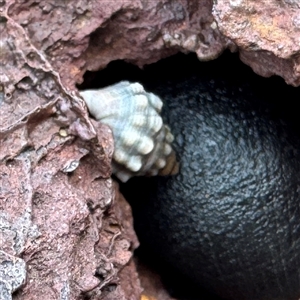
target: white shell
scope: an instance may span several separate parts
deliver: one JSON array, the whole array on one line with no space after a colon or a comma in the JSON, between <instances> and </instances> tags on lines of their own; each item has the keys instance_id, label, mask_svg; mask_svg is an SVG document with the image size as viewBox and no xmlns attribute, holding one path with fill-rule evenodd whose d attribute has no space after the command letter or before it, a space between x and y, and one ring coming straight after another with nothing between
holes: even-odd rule
<instances>
[{"instance_id":1,"label":"white shell","mask_svg":"<svg viewBox=\"0 0 300 300\"><path fill-rule=\"evenodd\" d=\"M124 81L99 90L91 90L81 91L80 93L86 103L90 113L97 120L110 126L113 132L115 142L115 146L113 166L113 171L120 180L125 182L132 176L142 175L173 174L178 171L178 164L174 153L171 146L173 138L169 128L163 124L160 114L163 104L159 97L151 93L146 92L141 84Z\"/></svg>"}]
</instances>

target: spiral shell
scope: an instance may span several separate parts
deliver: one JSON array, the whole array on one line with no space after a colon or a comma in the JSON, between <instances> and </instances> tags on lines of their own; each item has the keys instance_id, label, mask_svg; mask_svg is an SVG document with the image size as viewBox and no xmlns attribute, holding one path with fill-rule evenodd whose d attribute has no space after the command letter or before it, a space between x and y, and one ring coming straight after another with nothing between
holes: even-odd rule
<instances>
[{"instance_id":1,"label":"spiral shell","mask_svg":"<svg viewBox=\"0 0 300 300\"><path fill-rule=\"evenodd\" d=\"M178 164L176 160L176 156L171 146L173 137L168 126L164 125L160 114L163 104L159 97L151 93L146 92L141 84L124 81L102 89L81 91L80 93L86 103L90 113L95 119L110 126L113 132L115 143L115 149L113 157L113 172L121 181L125 182L133 176L150 175L169 175L178 173Z\"/></svg>"}]
</instances>

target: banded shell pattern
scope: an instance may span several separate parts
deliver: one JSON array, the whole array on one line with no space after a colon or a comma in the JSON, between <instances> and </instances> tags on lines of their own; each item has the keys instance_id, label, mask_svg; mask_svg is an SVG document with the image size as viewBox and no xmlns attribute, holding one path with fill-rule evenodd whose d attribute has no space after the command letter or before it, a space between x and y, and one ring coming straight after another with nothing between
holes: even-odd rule
<instances>
[{"instance_id":1,"label":"banded shell pattern","mask_svg":"<svg viewBox=\"0 0 300 300\"><path fill-rule=\"evenodd\" d=\"M163 104L160 98L152 93L146 92L141 84L123 81L102 89L81 91L80 93L86 103L90 113L95 119L111 127L114 136L115 144L115 148L112 165L114 174L124 183L133 176L150 175L148 176L163 175L169 175L178 173L178 164L176 160L176 156L171 146L171 144L174 138L170 131L169 127L164 124L160 115Z\"/></svg>"}]
</instances>

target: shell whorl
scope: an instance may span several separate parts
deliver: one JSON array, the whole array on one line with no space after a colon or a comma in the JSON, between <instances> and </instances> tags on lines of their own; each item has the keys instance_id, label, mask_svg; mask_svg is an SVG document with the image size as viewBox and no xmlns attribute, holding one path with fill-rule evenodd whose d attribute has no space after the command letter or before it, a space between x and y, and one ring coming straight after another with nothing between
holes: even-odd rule
<instances>
[{"instance_id":1,"label":"shell whorl","mask_svg":"<svg viewBox=\"0 0 300 300\"><path fill-rule=\"evenodd\" d=\"M81 91L80 93L86 103L90 113L95 119L111 127L114 136L115 144L115 150L113 156L113 172L121 181L125 182L130 178L134 176L149 175L149 176L160 175L169 175L178 173L178 164L176 160L176 156L171 146L171 144L174 138L168 126L164 125L160 114L163 104L160 98L152 93L146 92L141 84L124 81L102 89Z\"/></svg>"}]
</instances>

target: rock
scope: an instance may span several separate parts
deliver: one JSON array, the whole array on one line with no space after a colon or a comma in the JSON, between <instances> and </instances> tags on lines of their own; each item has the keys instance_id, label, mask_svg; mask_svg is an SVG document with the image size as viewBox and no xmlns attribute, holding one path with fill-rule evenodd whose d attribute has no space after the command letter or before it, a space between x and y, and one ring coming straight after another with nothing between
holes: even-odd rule
<instances>
[{"instance_id":1,"label":"rock","mask_svg":"<svg viewBox=\"0 0 300 300\"><path fill-rule=\"evenodd\" d=\"M95 71L104 68L109 62L119 59L129 61L141 67L146 64L150 64L180 51L186 52L195 51L201 60L207 60L215 58L227 47L235 49L234 44L221 35L211 14L212 2L207 0L201 2L179 1L149 1L143 2L136 0L107 1L103 0L80 0L74 6L64 2L59 3L55 0L50 0L46 2L33 0L18 3L10 0L8 14L24 28L33 44L44 53L60 75L64 84L72 89L76 83L81 83L83 74L88 70Z\"/></svg>"},{"instance_id":2,"label":"rock","mask_svg":"<svg viewBox=\"0 0 300 300\"><path fill-rule=\"evenodd\" d=\"M299 4L295 1L284 1L280 2L273 0L267 2L232 0L221 0L217 1L207 0L198 1L180 0L170 1L166 0L142 2L135 0L112 1L108 4L106 0L85 0L77 1L76 5L49 0L46 4L42 1L33 0L19 2L7 0L8 14L24 28L33 44L44 53L55 69L60 75L65 86L73 88L76 83L81 83L83 74L88 70L95 71L104 68L109 62L120 59L132 62L140 67L179 52L195 52L200 60L210 60L218 57L226 47L232 51L240 51L242 60L252 67L254 71L263 76L280 75L290 84L297 86L300 84L299 63Z\"/></svg>"},{"instance_id":3,"label":"rock","mask_svg":"<svg viewBox=\"0 0 300 300\"><path fill-rule=\"evenodd\" d=\"M40 298L39 292L49 283L60 282L48 293L49 297L60 295L77 295L83 291L68 285L68 268L73 270L72 260L65 271L56 276L47 269L56 266L58 257L68 265L70 257L68 248L60 249L61 256L54 254L56 247L44 240L37 246L32 246L41 236L56 236L63 214L71 225L74 217L77 223L87 223L91 214L88 210L79 190L77 181L69 183L69 179L79 172L86 176L83 185L88 189L95 180L100 195L92 194L93 203L101 203L105 212L111 203L115 189L110 180L110 160L113 145L110 132L107 127L96 128L88 118L84 105L76 94L69 91L82 82L84 73L88 70L94 71L105 67L109 62L119 59L127 60L141 67L178 52L195 52L200 60L215 59L226 47L235 52L240 47L243 60L265 77L275 73L283 76L290 84L299 85L297 2L285 1L280 7L273 1L264 4L264 11L273 12L270 16L259 14L261 4L219 1L214 3L208 0L194 2L186 0L141 2L136 0L126 1L82 0L71 6L68 2L30 0L26 1L0 0L1 60L0 89L0 142L1 198L8 200L0 205L6 214L0 216L7 226L0 235L5 236L3 246L9 255L24 257L26 263L35 255L39 246L55 256L38 275L45 285L29 280L25 296L18 291L18 297ZM101 294L101 284L93 277L94 267L101 263L88 249L94 249L93 231L88 231L86 249L80 248L78 236L83 232L80 228L75 239L63 234L61 245L78 247L78 257L84 257L74 269L80 271L87 284L84 291L96 286ZM228 18L240 25L252 15L254 9L255 15L274 23L261 29L261 21L251 19L252 24L260 26L248 26L249 31L240 33L246 42L235 36ZM67 204L81 211L74 216L68 210L60 209L59 202L63 193L70 193L74 196ZM39 209L33 201L49 201L48 194L53 202L49 207L56 211L53 215ZM35 259L29 272L29 278L40 265ZM44 226L41 232L38 227L47 224L42 217L50 216L49 221L53 226ZM35 193L41 185L45 194ZM274 33L276 39L269 41L270 33ZM92 159L92 166L85 160L87 156ZM123 265L119 265L114 270L116 275ZM258 42L258 47L250 47L253 41ZM134 249L128 249L125 256ZM87 266L86 260L93 262Z\"/></svg>"},{"instance_id":4,"label":"rock","mask_svg":"<svg viewBox=\"0 0 300 300\"><path fill-rule=\"evenodd\" d=\"M134 250L138 244L132 225L131 210L127 203L116 195L116 186L110 177L113 148L112 131L106 126L95 122L89 118L83 101L78 94L67 89L62 83L58 74L50 63L38 49L34 47L23 28L5 13L10 1L0 1L0 29L1 33L0 50L1 67L0 74L0 274L0 299L30 299L34 300L46 298L48 300L86 298L88 294L90 299L104 299L119 283L119 272L129 264ZM121 296L116 299L128 299L128 293L138 297L141 290L140 284L133 266L126 272L132 274L132 285L128 292L122 287L116 287ZM104 274L100 272L104 266Z\"/></svg>"},{"instance_id":5,"label":"rock","mask_svg":"<svg viewBox=\"0 0 300 300\"><path fill-rule=\"evenodd\" d=\"M266 2L234 0L222 0L220 1L215 1L213 7L213 13L220 32L232 41L238 46L241 60L251 67L256 73L262 76L269 77L275 74L284 78L287 83L298 87L300 83L300 72L299 59L295 58L299 54L300 22L299 11L300 7L299 2L291 0L284 0L279 4L277 0L273 0Z\"/></svg>"}]
</instances>

